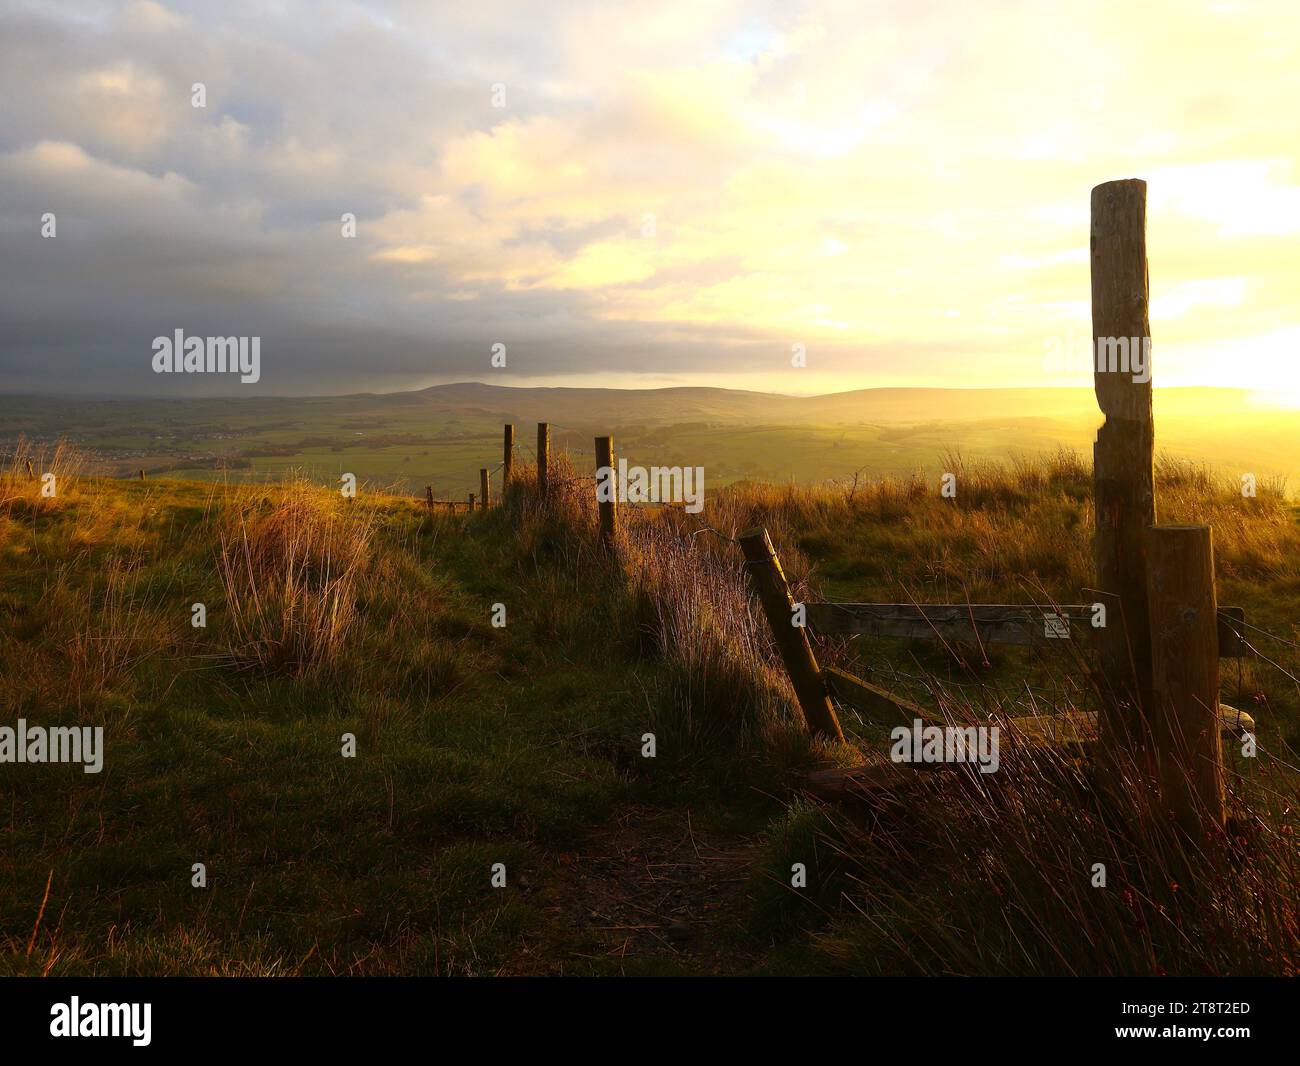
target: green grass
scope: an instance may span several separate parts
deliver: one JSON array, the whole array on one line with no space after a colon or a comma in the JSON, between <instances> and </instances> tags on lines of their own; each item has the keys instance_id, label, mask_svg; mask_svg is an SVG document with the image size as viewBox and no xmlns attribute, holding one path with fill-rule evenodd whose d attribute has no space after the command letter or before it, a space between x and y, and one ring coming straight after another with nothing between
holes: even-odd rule
<instances>
[{"instance_id":1,"label":"green grass","mask_svg":"<svg viewBox=\"0 0 1300 1066\"><path fill-rule=\"evenodd\" d=\"M1053 938L1094 937L1070 950L1116 972L1280 972L1294 965L1293 892L1274 891L1280 913L1212 907L1221 924L1185 923L1209 945L1199 955L1161 924L1130 943L1127 911L1059 887L1060 870L1034 860L1057 843L1079 864L1098 840L1095 821L1051 821L1061 798L1038 778L1011 779L1006 823L953 795L873 834L851 816L795 798L791 786L817 759L855 763L885 741L880 727L844 716L853 747L810 747L761 620L748 602L734 544L694 530L768 525L800 597L1028 601L1035 586L1073 602L1090 578L1087 473L1068 455L1014 472L965 467L961 507L907 481L812 489L746 483L712 496L704 516L627 510L617 562L595 551L593 506L579 487L540 507L525 467L502 507L470 517L429 516L417 501L365 487L355 502L302 482L254 488L169 479L118 481L81 477L65 455L57 500L41 500L17 463L0 481L0 721L105 726L108 757L99 776L68 766L0 766L0 972L29 974L1061 972ZM1300 528L1290 504L1273 490L1247 502L1211 478L1162 469L1162 511L1215 523L1223 602L1241 603L1258 626L1289 635L1300 612ZM1081 698L1061 664L1008 649L967 670L930 644L876 641L864 647L819 645L823 662L929 676L912 694L926 700L945 680L1056 689L1062 709ZM1267 747L1294 735L1299 710L1293 683L1252 663L1244 680ZM1258 815L1261 855L1293 847L1294 811L1266 809ZM1267 870L1241 876L1241 899L1268 899ZM1006 925L1039 909L1051 916L1048 929ZM789 887L791 863L808 865L809 889ZM1152 914L1175 915L1179 907L1151 889ZM206 629L189 625L194 601L208 605ZM656 734L658 758L640 756L644 733ZM190 886L193 863L206 864L207 888ZM492 864L506 864L507 887L491 887ZM1293 649L1279 649L1278 662L1300 675ZM341 757L343 734L356 736L357 758ZM1242 932L1250 920L1271 932L1258 940ZM491 624L495 603L506 605L507 626Z\"/></svg>"},{"instance_id":2,"label":"green grass","mask_svg":"<svg viewBox=\"0 0 1300 1066\"><path fill-rule=\"evenodd\" d=\"M5 521L0 588L5 720L106 727L106 769L97 776L66 766L3 766L0 787L7 811L0 918L0 970L11 973L368 972L609 972L607 935L577 929L546 909L546 899L573 895L566 885L593 831L628 809L679 812L730 837L759 828L777 802L754 793L737 803L710 784L685 782L670 749L656 762L639 758L650 678L617 640L595 640L579 602L541 613L547 634L540 640L533 605L554 594L547 569L532 572L498 518L431 520L410 501L381 497L374 502L375 560L357 608L365 623L328 670L301 676L230 662L224 643L228 620L214 563L214 523L234 506L233 494L183 481L83 482L58 507ZM109 640L102 578L115 562L127 561L116 635L145 620L134 646L112 649L123 661L104 674L76 675L65 642L82 626ZM704 967L665 949L660 965L679 971ZM52 887L31 955L26 950L49 877ZM190 627L190 604L208 604L207 629ZM495 602L509 605L505 629L489 624ZM207 888L189 885L194 862L207 865ZM491 888L490 870L506 863L507 888ZM344 733L357 737L357 758L339 754ZM42 611L52 594L69 614ZM320 508L344 508L321 493Z\"/></svg>"}]
</instances>

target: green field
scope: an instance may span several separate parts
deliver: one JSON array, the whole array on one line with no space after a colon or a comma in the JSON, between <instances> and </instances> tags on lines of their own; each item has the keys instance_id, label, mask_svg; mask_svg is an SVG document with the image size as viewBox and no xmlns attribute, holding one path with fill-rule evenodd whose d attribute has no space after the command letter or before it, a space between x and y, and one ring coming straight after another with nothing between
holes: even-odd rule
<instances>
[{"instance_id":1,"label":"green field","mask_svg":"<svg viewBox=\"0 0 1300 1066\"><path fill-rule=\"evenodd\" d=\"M416 495L431 485L436 498L461 500L478 489L478 470L500 464L502 423L514 422L520 460L531 458L537 420L552 423L552 448L570 453L578 470L593 464L592 437L614 433L619 454L641 465L703 466L707 486L719 487L744 479L814 483L893 473L938 474L953 448L971 460L1050 454L1062 446L1088 453L1100 418L1090 391L1063 389L980 390L884 389L809 398L784 397L719 389L615 390L501 388L481 385L451 385L412 393L334 397L197 400L95 400L0 396L0 447L13 448L20 436L41 444L67 438L92 454L92 471L114 477L134 477L141 470L203 480L269 481L293 471L330 485L347 471L365 482ZM1300 466L1300 418L1291 412L1253 408L1240 390L1174 389L1156 391L1158 446L1172 457L1210 464L1226 474L1288 479Z\"/></svg>"}]
</instances>

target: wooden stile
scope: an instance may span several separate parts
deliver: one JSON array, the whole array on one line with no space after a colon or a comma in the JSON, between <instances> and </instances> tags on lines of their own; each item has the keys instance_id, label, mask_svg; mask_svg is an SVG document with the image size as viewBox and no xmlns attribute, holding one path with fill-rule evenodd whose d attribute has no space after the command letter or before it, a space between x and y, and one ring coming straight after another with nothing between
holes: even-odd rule
<instances>
[{"instance_id":1,"label":"wooden stile","mask_svg":"<svg viewBox=\"0 0 1300 1066\"><path fill-rule=\"evenodd\" d=\"M804 628L792 624L794 604L786 579L766 529L756 528L741 535L739 541L744 551L750 578L757 592L810 732L816 736L843 741L842 732Z\"/></svg>"}]
</instances>

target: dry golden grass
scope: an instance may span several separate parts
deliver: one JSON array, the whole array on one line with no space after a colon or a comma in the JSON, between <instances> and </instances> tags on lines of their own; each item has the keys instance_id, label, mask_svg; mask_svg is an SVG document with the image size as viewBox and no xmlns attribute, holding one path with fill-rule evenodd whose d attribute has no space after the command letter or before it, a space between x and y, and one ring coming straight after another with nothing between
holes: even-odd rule
<instances>
[{"instance_id":1,"label":"dry golden grass","mask_svg":"<svg viewBox=\"0 0 1300 1066\"><path fill-rule=\"evenodd\" d=\"M957 498L941 499L937 478L890 476L867 482L807 486L742 483L712 494L703 520L731 534L759 524L769 529L788 573L798 582L813 573L802 545L811 545L822 558L822 571L832 562L839 573L874 584L891 585L898 594L907 587L936 599L997 602L1023 588L1047 589L1064 603L1093 583L1091 467L1080 454L1063 449L1054 455L1014 459L1010 464L966 462L957 452L947 456L943 468L956 474ZM1158 521L1212 524L1220 573L1269 580L1300 580L1300 534L1282 481L1261 481L1254 498L1242 497L1240 482L1205 468L1161 457L1156 467Z\"/></svg>"},{"instance_id":2,"label":"dry golden grass","mask_svg":"<svg viewBox=\"0 0 1300 1066\"><path fill-rule=\"evenodd\" d=\"M360 500L334 496L302 480L282 486L274 500L255 491L242 490L238 501L227 501L217 519L216 567L223 588L230 627L229 654L233 661L300 675L327 668L339 658L359 623L357 604L361 584L372 561L374 508Z\"/></svg>"},{"instance_id":3,"label":"dry golden grass","mask_svg":"<svg viewBox=\"0 0 1300 1066\"><path fill-rule=\"evenodd\" d=\"M65 441L36 445L20 436L13 450L0 459L0 515L12 521L47 513L62 505L77 500L77 479L86 466L85 454Z\"/></svg>"},{"instance_id":4,"label":"dry golden grass","mask_svg":"<svg viewBox=\"0 0 1300 1066\"><path fill-rule=\"evenodd\" d=\"M1297 790L1274 770L1262 785L1242 778L1229 760L1229 829L1196 840L1179 833L1134 765L1120 765L1107 788L1099 788L1095 767L1070 760L1049 748L1003 748L1001 770L986 777L963 769L929 774L905 799L880 801L869 820L831 809L814 819L813 831L827 857L821 870L844 893L838 918L817 937L818 951L837 965L858 973L1004 975L1294 975L1300 971L1300 863L1295 841Z\"/></svg>"}]
</instances>

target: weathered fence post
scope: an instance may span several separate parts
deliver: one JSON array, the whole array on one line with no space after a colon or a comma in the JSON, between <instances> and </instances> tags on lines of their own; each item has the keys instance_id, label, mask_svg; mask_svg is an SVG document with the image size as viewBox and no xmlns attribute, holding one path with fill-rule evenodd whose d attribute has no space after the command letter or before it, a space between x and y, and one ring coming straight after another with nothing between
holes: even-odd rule
<instances>
[{"instance_id":1,"label":"weathered fence post","mask_svg":"<svg viewBox=\"0 0 1300 1066\"><path fill-rule=\"evenodd\" d=\"M539 494L542 498L546 497L548 489L548 473L550 444L549 423L539 422L537 426L537 473Z\"/></svg>"},{"instance_id":2,"label":"weathered fence post","mask_svg":"<svg viewBox=\"0 0 1300 1066\"><path fill-rule=\"evenodd\" d=\"M1165 525L1152 527L1147 534L1147 587L1153 667L1153 731L1162 809L1172 811L1178 823L1198 840L1212 827L1222 827L1225 821L1223 768L1220 735L1217 603L1211 530L1209 526Z\"/></svg>"},{"instance_id":3,"label":"weathered fence post","mask_svg":"<svg viewBox=\"0 0 1300 1066\"><path fill-rule=\"evenodd\" d=\"M503 453L502 476L502 492L504 493L511 480L513 465L514 437L514 424L505 424L503 428Z\"/></svg>"},{"instance_id":4,"label":"weathered fence post","mask_svg":"<svg viewBox=\"0 0 1300 1066\"><path fill-rule=\"evenodd\" d=\"M145 471L142 467L139 471L139 480L144 481L145 479Z\"/></svg>"},{"instance_id":5,"label":"weathered fence post","mask_svg":"<svg viewBox=\"0 0 1300 1066\"><path fill-rule=\"evenodd\" d=\"M742 534L739 540L744 552L750 577L757 592L810 731L814 735L842 741L843 735L804 627L792 625L794 604L784 573L765 528L754 528Z\"/></svg>"},{"instance_id":6,"label":"weathered fence post","mask_svg":"<svg viewBox=\"0 0 1300 1066\"><path fill-rule=\"evenodd\" d=\"M596 476L600 539L605 547L612 547L615 543L617 528L617 479L614 462L613 436L595 437ZM602 498L602 481L604 485L604 498Z\"/></svg>"},{"instance_id":7,"label":"weathered fence post","mask_svg":"<svg viewBox=\"0 0 1300 1066\"><path fill-rule=\"evenodd\" d=\"M434 500L431 486L426 486L426 500L427 508L431 513L434 509Z\"/></svg>"},{"instance_id":8,"label":"weathered fence post","mask_svg":"<svg viewBox=\"0 0 1300 1066\"><path fill-rule=\"evenodd\" d=\"M485 510L489 508L491 504L490 485L490 474L488 468L480 468L480 508Z\"/></svg>"},{"instance_id":9,"label":"weathered fence post","mask_svg":"<svg viewBox=\"0 0 1300 1066\"><path fill-rule=\"evenodd\" d=\"M1094 447L1095 563L1098 589L1107 596L1107 624L1099 635L1101 665L1113 695L1103 703L1100 727L1102 745L1113 751L1122 748L1131 754L1148 733L1151 680L1150 630L1147 605L1146 532L1156 521L1153 467L1154 449L1146 245L1146 183L1137 178L1104 183L1092 189L1090 246L1094 384L1099 406L1105 417Z\"/></svg>"},{"instance_id":10,"label":"weathered fence post","mask_svg":"<svg viewBox=\"0 0 1300 1066\"><path fill-rule=\"evenodd\" d=\"M471 515L475 508L475 494L471 492L468 495L468 510Z\"/></svg>"}]
</instances>

